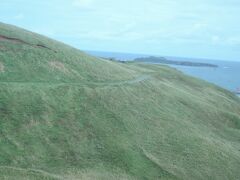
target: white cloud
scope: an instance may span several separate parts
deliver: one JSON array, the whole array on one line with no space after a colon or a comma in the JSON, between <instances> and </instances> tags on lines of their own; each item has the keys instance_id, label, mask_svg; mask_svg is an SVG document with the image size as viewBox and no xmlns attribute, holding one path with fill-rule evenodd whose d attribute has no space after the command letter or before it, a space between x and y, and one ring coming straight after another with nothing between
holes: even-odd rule
<instances>
[{"instance_id":1,"label":"white cloud","mask_svg":"<svg viewBox=\"0 0 240 180\"><path fill-rule=\"evenodd\" d=\"M198 22L200 23L195 23L193 26L193 30L195 30L195 31L203 29L207 27L207 24L206 23Z\"/></svg>"},{"instance_id":2,"label":"white cloud","mask_svg":"<svg viewBox=\"0 0 240 180\"><path fill-rule=\"evenodd\" d=\"M32 30L32 31L37 33L52 37L53 37L57 34L53 29L47 28L43 27L45 28L41 27L36 27L30 30Z\"/></svg>"},{"instance_id":3,"label":"white cloud","mask_svg":"<svg viewBox=\"0 0 240 180\"><path fill-rule=\"evenodd\" d=\"M206 0L199 1L195 0L150 0L146 1L138 0L122 0L118 1L108 0L62 0L58 7L56 4L57 0L36 2L32 1L30 6L34 8L24 8L24 3L18 6L14 6L16 0L8 1L0 0L0 9L1 15L0 19L18 24L22 21L21 25L28 27L36 26L35 29L39 33L66 41L77 42L74 44L81 44L82 48L89 49L99 47L103 44L105 49L110 51L117 46L119 51L130 51L135 52L143 50L156 53L165 52L171 54L178 53L182 50L183 53L187 52L200 56L205 53L211 54L213 50L217 50L226 56L232 56L232 50L238 48L238 56L240 55L239 51L240 39L239 32L240 26L237 20L239 14L240 0L213 0L210 2ZM40 13L39 9L45 10L45 14ZM224 51L219 50L224 47L226 47ZM23 21L25 17L29 21ZM34 13L34 17L29 16ZM87 42L82 44L78 42ZM34 23L37 19L38 23ZM194 48L194 50L190 52Z\"/></svg>"},{"instance_id":4,"label":"white cloud","mask_svg":"<svg viewBox=\"0 0 240 180\"><path fill-rule=\"evenodd\" d=\"M221 38L219 36L215 35L214 34L211 38L211 41L213 45L219 45L217 44L221 43Z\"/></svg>"},{"instance_id":5,"label":"white cloud","mask_svg":"<svg viewBox=\"0 0 240 180\"><path fill-rule=\"evenodd\" d=\"M90 8L92 6L93 2L93 0L74 0L72 4L73 6L81 8Z\"/></svg>"},{"instance_id":6,"label":"white cloud","mask_svg":"<svg viewBox=\"0 0 240 180\"><path fill-rule=\"evenodd\" d=\"M235 36L237 37L230 37L225 41L230 45L240 45L240 36Z\"/></svg>"},{"instance_id":7,"label":"white cloud","mask_svg":"<svg viewBox=\"0 0 240 180\"><path fill-rule=\"evenodd\" d=\"M17 14L15 17L14 15L14 19L15 19L19 20L24 19L25 15L24 17L24 14L21 13Z\"/></svg>"}]
</instances>

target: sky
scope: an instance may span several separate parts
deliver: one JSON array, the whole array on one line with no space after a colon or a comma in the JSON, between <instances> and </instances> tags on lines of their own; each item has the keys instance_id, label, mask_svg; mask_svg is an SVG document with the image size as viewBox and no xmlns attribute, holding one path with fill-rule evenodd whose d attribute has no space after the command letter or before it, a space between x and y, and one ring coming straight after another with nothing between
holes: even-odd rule
<instances>
[{"instance_id":1,"label":"sky","mask_svg":"<svg viewBox=\"0 0 240 180\"><path fill-rule=\"evenodd\" d=\"M50 37L64 42L82 50L87 50L134 53L141 54L151 54L168 56L191 57L240 61L240 0L121 0L117 1L111 0L0 0L0 21L6 23L16 25L24 28Z\"/></svg>"}]
</instances>

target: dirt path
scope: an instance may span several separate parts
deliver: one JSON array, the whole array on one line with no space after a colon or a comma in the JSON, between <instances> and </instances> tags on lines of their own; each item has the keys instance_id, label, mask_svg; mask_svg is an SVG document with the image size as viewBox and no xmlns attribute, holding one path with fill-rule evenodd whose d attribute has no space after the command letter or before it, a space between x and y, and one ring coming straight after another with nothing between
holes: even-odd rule
<instances>
[{"instance_id":1,"label":"dirt path","mask_svg":"<svg viewBox=\"0 0 240 180\"><path fill-rule=\"evenodd\" d=\"M111 82L107 83L103 82L105 83L89 83L89 85L93 84L94 85L103 85L107 86L116 85L120 85L131 84L135 84L141 82L142 82L151 78L151 76L149 75L143 75L139 76L131 80L128 80L116 82Z\"/></svg>"},{"instance_id":2,"label":"dirt path","mask_svg":"<svg viewBox=\"0 0 240 180\"><path fill-rule=\"evenodd\" d=\"M44 82L0 82L1 83L10 84L8 83L21 84L37 84L54 85L61 85L68 84L72 85L89 86L112 86L125 85L129 85L139 83L148 80L152 78L152 75L144 74L145 75L141 75L133 79L129 80L122 81L108 82L89 82L71 83L63 83L59 82L54 83Z\"/></svg>"}]
</instances>

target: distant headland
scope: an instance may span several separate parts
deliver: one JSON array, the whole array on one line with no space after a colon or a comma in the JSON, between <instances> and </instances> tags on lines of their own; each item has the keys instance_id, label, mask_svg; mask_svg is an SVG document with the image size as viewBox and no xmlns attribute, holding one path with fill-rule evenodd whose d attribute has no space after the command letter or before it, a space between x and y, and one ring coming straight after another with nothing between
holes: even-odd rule
<instances>
[{"instance_id":1,"label":"distant headland","mask_svg":"<svg viewBox=\"0 0 240 180\"><path fill-rule=\"evenodd\" d=\"M212 67L217 68L218 66L218 65L207 63L196 62L188 61L182 61L170 60L164 57L160 57L150 56L148 57L143 57L134 59L134 61L139 62L140 62L157 63L173 65L188 66L205 67Z\"/></svg>"}]
</instances>

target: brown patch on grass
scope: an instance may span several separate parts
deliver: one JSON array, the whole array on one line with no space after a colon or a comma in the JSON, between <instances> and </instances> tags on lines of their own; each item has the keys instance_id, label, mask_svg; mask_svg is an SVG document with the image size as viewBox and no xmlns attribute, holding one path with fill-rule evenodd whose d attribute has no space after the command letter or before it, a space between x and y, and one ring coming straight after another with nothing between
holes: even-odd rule
<instances>
[{"instance_id":1,"label":"brown patch on grass","mask_svg":"<svg viewBox=\"0 0 240 180\"><path fill-rule=\"evenodd\" d=\"M4 68L5 68L2 62L0 62L0 73L3 73L4 72Z\"/></svg>"},{"instance_id":2,"label":"brown patch on grass","mask_svg":"<svg viewBox=\"0 0 240 180\"><path fill-rule=\"evenodd\" d=\"M2 50L6 50L6 48L5 47L0 45L0 52Z\"/></svg>"},{"instance_id":3,"label":"brown patch on grass","mask_svg":"<svg viewBox=\"0 0 240 180\"><path fill-rule=\"evenodd\" d=\"M0 41L9 41L16 44L17 43L25 44L36 48L36 47L39 48L44 48L55 52L56 53L58 52L46 46L41 44L37 44L35 45L27 42L23 40L17 38L9 37L2 35L0 35Z\"/></svg>"},{"instance_id":4,"label":"brown patch on grass","mask_svg":"<svg viewBox=\"0 0 240 180\"><path fill-rule=\"evenodd\" d=\"M52 61L50 62L49 63L50 67L51 67L56 70L60 71L64 73L69 73L69 71L62 62L56 61Z\"/></svg>"},{"instance_id":5,"label":"brown patch on grass","mask_svg":"<svg viewBox=\"0 0 240 180\"><path fill-rule=\"evenodd\" d=\"M31 45L31 44L24 41L20 39L16 38L9 37L1 35L0 36L0 41L10 41L14 43L21 43L29 45Z\"/></svg>"}]
</instances>

